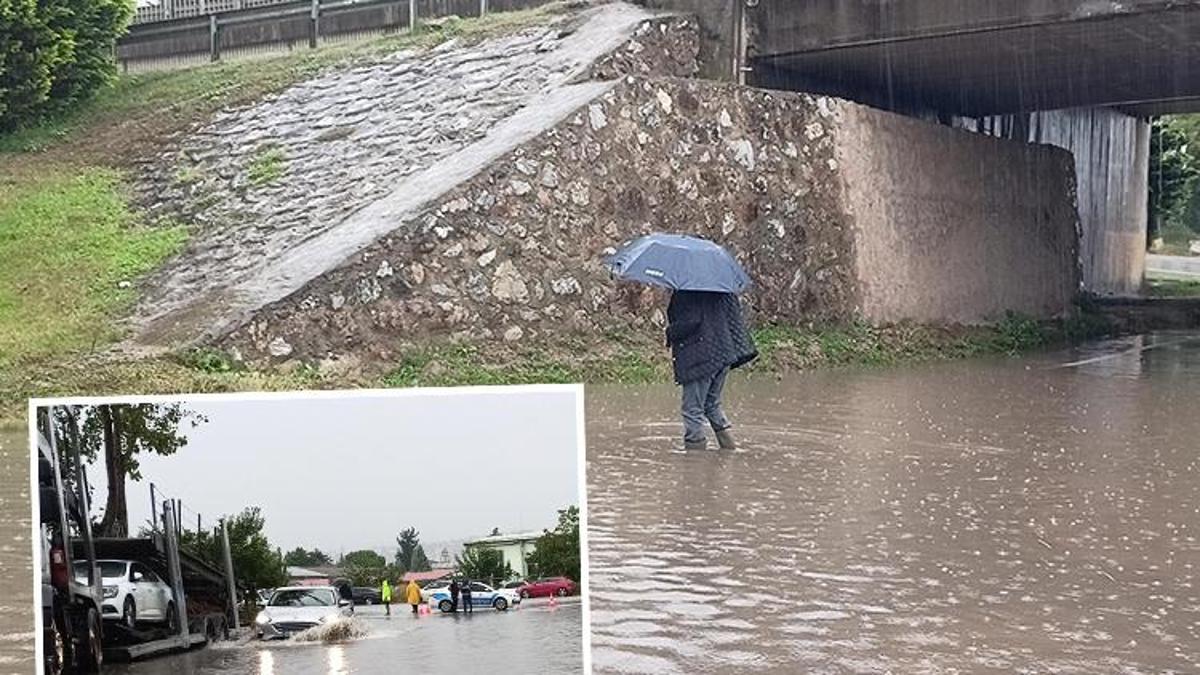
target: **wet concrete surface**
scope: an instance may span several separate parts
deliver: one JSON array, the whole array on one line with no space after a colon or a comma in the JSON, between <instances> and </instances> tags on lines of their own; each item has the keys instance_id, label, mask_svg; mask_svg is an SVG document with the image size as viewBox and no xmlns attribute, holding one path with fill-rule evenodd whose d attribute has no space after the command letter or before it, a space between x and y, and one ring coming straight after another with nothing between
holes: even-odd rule
<instances>
[{"instance_id":1,"label":"wet concrete surface","mask_svg":"<svg viewBox=\"0 0 1200 675\"><path fill-rule=\"evenodd\" d=\"M378 606L357 608L355 619L366 629L366 636L345 642L328 644L290 641L247 641L219 643L193 652L129 664L106 665L105 673L196 675L219 674L274 675L339 675L347 673L395 673L399 672L462 673L514 672L579 673L583 670L582 640L583 632L581 605L578 599L570 599L553 607L536 600L510 612L480 611L472 614L413 616L408 606L393 606L391 618Z\"/></svg>"},{"instance_id":2,"label":"wet concrete surface","mask_svg":"<svg viewBox=\"0 0 1200 675\"><path fill-rule=\"evenodd\" d=\"M678 452L677 391L672 386L589 388L588 467L593 665L597 673L805 672L810 673L1200 673L1200 335L1160 335L1030 358L959 362L890 369L831 371L776 378L734 379L728 392L729 411L744 448L735 452Z\"/></svg>"}]
</instances>

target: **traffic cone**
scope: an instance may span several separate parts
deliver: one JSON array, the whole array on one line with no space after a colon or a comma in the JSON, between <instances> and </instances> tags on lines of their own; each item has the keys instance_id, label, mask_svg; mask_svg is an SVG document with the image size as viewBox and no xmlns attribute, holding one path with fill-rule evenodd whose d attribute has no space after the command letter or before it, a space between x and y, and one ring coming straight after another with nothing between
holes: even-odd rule
<instances>
[{"instance_id":1,"label":"traffic cone","mask_svg":"<svg viewBox=\"0 0 1200 675\"><path fill-rule=\"evenodd\" d=\"M556 596L552 594L549 599L549 608L553 610L553 609L557 609L558 603Z\"/></svg>"}]
</instances>

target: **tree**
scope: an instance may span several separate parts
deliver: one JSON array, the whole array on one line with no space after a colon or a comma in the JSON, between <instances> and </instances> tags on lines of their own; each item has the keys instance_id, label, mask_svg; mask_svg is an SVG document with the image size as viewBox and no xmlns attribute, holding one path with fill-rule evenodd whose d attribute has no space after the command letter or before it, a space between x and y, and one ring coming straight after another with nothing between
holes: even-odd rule
<instances>
[{"instance_id":1,"label":"tree","mask_svg":"<svg viewBox=\"0 0 1200 675\"><path fill-rule=\"evenodd\" d=\"M388 566L386 560L383 556L372 550L365 549L351 552L342 556L340 564L345 575L350 578L353 584L359 586L375 586L388 574Z\"/></svg>"},{"instance_id":2,"label":"tree","mask_svg":"<svg viewBox=\"0 0 1200 675\"><path fill-rule=\"evenodd\" d=\"M579 511L577 505L559 511L559 521L554 531L546 530L536 542L536 549L525 558L531 574L537 577L564 576L575 581L580 581L581 564L579 526Z\"/></svg>"},{"instance_id":3,"label":"tree","mask_svg":"<svg viewBox=\"0 0 1200 675\"><path fill-rule=\"evenodd\" d=\"M286 565L303 567L310 566L325 566L332 565L332 559L326 554L320 550L315 548L310 552L301 547L297 547L284 556L284 561Z\"/></svg>"},{"instance_id":4,"label":"tree","mask_svg":"<svg viewBox=\"0 0 1200 675\"><path fill-rule=\"evenodd\" d=\"M87 97L115 77L116 69L112 56L115 40L124 30L133 12L133 0L0 0L0 133L36 123Z\"/></svg>"},{"instance_id":5,"label":"tree","mask_svg":"<svg viewBox=\"0 0 1200 675\"><path fill-rule=\"evenodd\" d=\"M237 580L253 589L272 588L285 585L288 579L283 558L270 544L264 532L265 520L259 507L248 507L236 516L221 518L228 530L232 563ZM181 546L220 567L224 564L220 526L211 531L197 532L185 531L180 536Z\"/></svg>"},{"instance_id":6,"label":"tree","mask_svg":"<svg viewBox=\"0 0 1200 675\"><path fill-rule=\"evenodd\" d=\"M398 547L395 560L395 566L403 573L411 571L416 572L429 571L432 567L419 541L419 534L412 526L401 531L400 535L396 540Z\"/></svg>"},{"instance_id":7,"label":"tree","mask_svg":"<svg viewBox=\"0 0 1200 675\"><path fill-rule=\"evenodd\" d=\"M1193 120L1179 117L1160 117L1153 121L1151 129L1149 191L1148 207L1151 236L1157 236L1159 227L1176 228L1187 225L1194 229L1200 225L1184 223L1186 219L1193 211L1190 204L1200 186L1200 138Z\"/></svg>"},{"instance_id":8,"label":"tree","mask_svg":"<svg viewBox=\"0 0 1200 675\"><path fill-rule=\"evenodd\" d=\"M516 575L500 550L480 547L470 547L465 550L462 555L457 557L456 565L460 574L470 579L477 580L482 580L493 585L498 585Z\"/></svg>"},{"instance_id":9,"label":"tree","mask_svg":"<svg viewBox=\"0 0 1200 675\"><path fill-rule=\"evenodd\" d=\"M58 407L54 422L63 447L64 466L69 466L65 453L70 443L78 442L81 456L89 463L98 462L102 454L108 488L102 521L95 527L97 536L126 537L129 532L126 496L126 480L141 480L139 454L150 453L165 456L172 455L187 444L187 437L179 434L180 425L189 420L193 428L207 419L177 404L122 404L116 405L81 406L69 409Z\"/></svg>"}]
</instances>

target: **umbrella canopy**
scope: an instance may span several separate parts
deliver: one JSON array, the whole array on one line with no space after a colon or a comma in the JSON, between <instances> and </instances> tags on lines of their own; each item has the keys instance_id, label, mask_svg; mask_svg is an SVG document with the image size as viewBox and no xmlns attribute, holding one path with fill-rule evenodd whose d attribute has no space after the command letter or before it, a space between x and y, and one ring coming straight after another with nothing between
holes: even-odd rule
<instances>
[{"instance_id":1,"label":"umbrella canopy","mask_svg":"<svg viewBox=\"0 0 1200 675\"><path fill-rule=\"evenodd\" d=\"M641 237L623 246L605 260L605 265L618 278L678 290L741 293L751 285L750 278L729 252L714 242L694 236L656 233Z\"/></svg>"}]
</instances>

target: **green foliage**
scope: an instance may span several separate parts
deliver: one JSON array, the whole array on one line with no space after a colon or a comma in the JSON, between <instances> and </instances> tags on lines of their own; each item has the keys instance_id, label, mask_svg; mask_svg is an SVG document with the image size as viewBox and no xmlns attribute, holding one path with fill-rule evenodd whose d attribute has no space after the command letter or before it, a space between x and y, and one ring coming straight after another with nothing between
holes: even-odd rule
<instances>
[{"instance_id":1,"label":"green foliage","mask_svg":"<svg viewBox=\"0 0 1200 675\"><path fill-rule=\"evenodd\" d=\"M333 561L329 556L320 550L315 548L309 551L301 547L297 547L283 556L284 564L290 566L306 567L313 566L325 566L332 565Z\"/></svg>"},{"instance_id":2,"label":"green foliage","mask_svg":"<svg viewBox=\"0 0 1200 675\"><path fill-rule=\"evenodd\" d=\"M504 558L503 554L500 550L476 546L467 548L461 555L456 557L456 566L460 575L469 579L484 582L494 586L498 585L512 578L515 574L508 562Z\"/></svg>"},{"instance_id":3,"label":"green foliage","mask_svg":"<svg viewBox=\"0 0 1200 675\"><path fill-rule=\"evenodd\" d=\"M400 535L396 539L398 547L396 554L395 566L401 574L411 571L416 572L427 571L431 569L430 563L419 541L419 534L412 526L401 531Z\"/></svg>"},{"instance_id":4,"label":"green foliage","mask_svg":"<svg viewBox=\"0 0 1200 675\"><path fill-rule=\"evenodd\" d=\"M50 116L66 110L112 80L117 72L111 53L116 39L124 29L133 13L133 2L129 0L0 0L0 133L40 122Z\"/></svg>"},{"instance_id":5,"label":"green foliage","mask_svg":"<svg viewBox=\"0 0 1200 675\"><path fill-rule=\"evenodd\" d=\"M285 165L285 156L280 148L269 146L260 150L251 161L248 168L248 181L255 186L264 186L274 182L283 176Z\"/></svg>"},{"instance_id":6,"label":"green foliage","mask_svg":"<svg viewBox=\"0 0 1200 675\"><path fill-rule=\"evenodd\" d=\"M30 182L0 174L0 284L0 369L26 357L40 357L91 347L111 340L118 334L111 319L133 299L135 281L180 247L187 233L180 227L146 227L133 215L120 188L118 175L108 170L88 170L73 176L47 175Z\"/></svg>"},{"instance_id":7,"label":"green foliage","mask_svg":"<svg viewBox=\"0 0 1200 675\"><path fill-rule=\"evenodd\" d=\"M235 363L228 354L220 350L209 348L196 348L187 351L180 355L180 362L187 366L206 373L225 373L235 371Z\"/></svg>"},{"instance_id":8,"label":"green foliage","mask_svg":"<svg viewBox=\"0 0 1200 675\"><path fill-rule=\"evenodd\" d=\"M1200 127L1194 117L1167 116L1154 119L1152 123L1150 155L1149 196L1148 204L1151 229L1161 227L1160 236L1185 229L1200 234L1200 221L1190 220L1200 209L1200 148ZM1177 235L1173 238L1187 238Z\"/></svg>"},{"instance_id":9,"label":"green foliage","mask_svg":"<svg viewBox=\"0 0 1200 675\"><path fill-rule=\"evenodd\" d=\"M141 480L139 456L149 453L164 456L172 455L187 444L187 437L179 433L180 425L188 421L193 428L207 419L177 404L121 404L117 405L77 406L70 409L71 415L66 407L57 408L55 420L58 436L63 439L64 465L70 465L66 458L71 444L78 440L78 450L85 463L99 463L104 466L107 483L107 492L103 518L97 528L101 536L127 537L129 529L125 496L126 480ZM72 430L72 419L78 426Z\"/></svg>"},{"instance_id":10,"label":"green foliage","mask_svg":"<svg viewBox=\"0 0 1200 675\"><path fill-rule=\"evenodd\" d=\"M1048 335L1040 322L1028 316L1008 311L1005 316L996 326L997 333L994 339L997 350L1009 354L1015 354L1048 344Z\"/></svg>"},{"instance_id":11,"label":"green foliage","mask_svg":"<svg viewBox=\"0 0 1200 675\"><path fill-rule=\"evenodd\" d=\"M385 576L393 579L394 572L383 556L371 550L364 549L345 554L339 561L339 565L345 574L355 586L377 586Z\"/></svg>"},{"instance_id":12,"label":"green foliage","mask_svg":"<svg viewBox=\"0 0 1200 675\"><path fill-rule=\"evenodd\" d=\"M235 576L239 584L247 586L251 591L282 586L288 581L284 560L271 545L264 532L265 520L259 507L248 507L236 516L222 518L228 529L231 557ZM223 554L220 527L198 533L184 530L180 539L180 545L219 568L223 568Z\"/></svg>"},{"instance_id":13,"label":"green foliage","mask_svg":"<svg viewBox=\"0 0 1200 675\"><path fill-rule=\"evenodd\" d=\"M559 512L559 521L554 531L547 531L537 540L534 552L528 555L526 559L531 575L537 577L564 576L577 582L581 579L581 567L579 517L579 510L577 506L572 506Z\"/></svg>"},{"instance_id":14,"label":"green foliage","mask_svg":"<svg viewBox=\"0 0 1200 675\"><path fill-rule=\"evenodd\" d=\"M1153 278L1148 280L1148 295L1155 297L1200 297L1200 280L1188 279Z\"/></svg>"}]
</instances>

